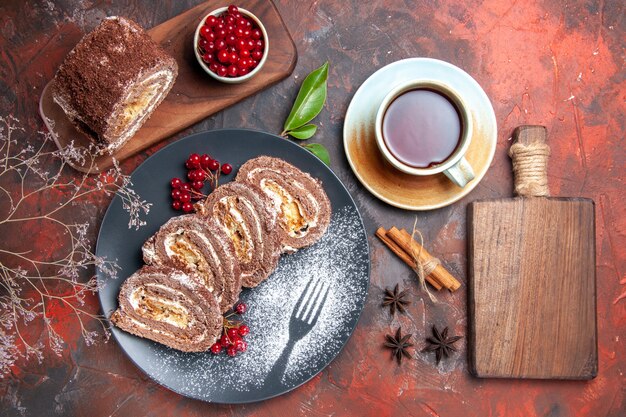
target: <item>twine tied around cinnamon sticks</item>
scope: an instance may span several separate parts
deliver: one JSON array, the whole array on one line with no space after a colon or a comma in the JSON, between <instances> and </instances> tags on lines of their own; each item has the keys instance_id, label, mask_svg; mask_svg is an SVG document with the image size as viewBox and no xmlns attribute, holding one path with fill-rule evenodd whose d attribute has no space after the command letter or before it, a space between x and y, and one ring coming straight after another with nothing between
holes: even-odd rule
<instances>
[{"instance_id":1,"label":"twine tied around cinnamon sticks","mask_svg":"<svg viewBox=\"0 0 626 417\"><path fill-rule=\"evenodd\" d=\"M427 282L438 291L445 288L453 292L457 290L461 284L446 270L438 259L429 254L427 250L423 247L423 235L417 230L415 222L411 235L404 229L400 230L395 227L386 230L382 227L378 228L376 235L386 246L406 263L417 275L421 285L432 301L437 301L426 285ZM415 235L419 237L420 243L414 240Z\"/></svg>"},{"instance_id":2,"label":"twine tied around cinnamon sticks","mask_svg":"<svg viewBox=\"0 0 626 417\"><path fill-rule=\"evenodd\" d=\"M420 231L416 229L417 219L416 217L413 227L411 238L413 241L416 234L419 236L420 242L417 254L412 244L411 249L411 255L415 263L415 267L412 268L417 275L422 288L433 302L437 301L426 285L426 277L432 273L441 262L438 258L432 257L422 262L420 258L424 243L423 236Z\"/></svg>"},{"instance_id":3,"label":"twine tied around cinnamon sticks","mask_svg":"<svg viewBox=\"0 0 626 417\"><path fill-rule=\"evenodd\" d=\"M520 196L550 196L548 185L547 170L547 166L550 153L550 147L545 143L537 142L526 144L518 142L512 145L509 150L509 155L512 160L513 169L515 181L515 193Z\"/></svg>"}]
</instances>

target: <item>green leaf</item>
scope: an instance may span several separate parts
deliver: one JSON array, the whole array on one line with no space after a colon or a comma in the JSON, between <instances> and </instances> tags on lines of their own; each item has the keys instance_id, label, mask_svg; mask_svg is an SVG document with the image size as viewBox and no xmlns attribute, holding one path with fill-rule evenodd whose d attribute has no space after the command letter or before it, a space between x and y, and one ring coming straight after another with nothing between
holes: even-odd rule
<instances>
[{"instance_id":1,"label":"green leaf","mask_svg":"<svg viewBox=\"0 0 626 417\"><path fill-rule=\"evenodd\" d=\"M308 124L295 129L291 130L287 132L287 134L297 139L303 140L308 139L314 135L317 129L317 126L313 124Z\"/></svg>"},{"instance_id":2,"label":"green leaf","mask_svg":"<svg viewBox=\"0 0 626 417\"><path fill-rule=\"evenodd\" d=\"M330 157L327 149L323 145L315 143L306 144L302 146L319 158L323 162L330 167Z\"/></svg>"},{"instance_id":3,"label":"green leaf","mask_svg":"<svg viewBox=\"0 0 626 417\"><path fill-rule=\"evenodd\" d=\"M328 61L320 67L309 74L303 82L290 113L284 125L284 132L296 129L303 126L317 116L322 109L326 99L327 93Z\"/></svg>"}]
</instances>

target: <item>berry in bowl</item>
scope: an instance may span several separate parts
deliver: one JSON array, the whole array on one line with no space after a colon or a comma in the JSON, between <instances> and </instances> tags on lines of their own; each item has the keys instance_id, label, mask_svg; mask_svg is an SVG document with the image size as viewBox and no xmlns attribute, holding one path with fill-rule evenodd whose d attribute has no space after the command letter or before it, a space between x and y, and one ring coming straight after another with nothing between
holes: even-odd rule
<instances>
[{"instance_id":1,"label":"berry in bowl","mask_svg":"<svg viewBox=\"0 0 626 417\"><path fill-rule=\"evenodd\" d=\"M249 11L234 5L218 8L205 16L197 27L194 38L194 50L196 58L203 69L212 77L222 82L229 83L240 83L249 79L260 71L266 60L269 48L268 37L265 28L259 19Z\"/></svg>"}]
</instances>

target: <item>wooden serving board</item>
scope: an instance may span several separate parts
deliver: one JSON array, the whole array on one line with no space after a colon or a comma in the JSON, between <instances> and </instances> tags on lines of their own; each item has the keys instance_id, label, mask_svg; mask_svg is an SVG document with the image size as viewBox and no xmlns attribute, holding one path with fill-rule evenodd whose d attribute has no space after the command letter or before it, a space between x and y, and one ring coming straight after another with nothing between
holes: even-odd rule
<instances>
[{"instance_id":1,"label":"wooden serving board","mask_svg":"<svg viewBox=\"0 0 626 417\"><path fill-rule=\"evenodd\" d=\"M519 198L472 202L469 206L468 226L469 264L470 370L479 377L558 379L590 379L596 377L598 366L596 315L595 263L595 225L593 201L585 198L517 197ZM545 127L527 126L517 129L514 136L524 143L545 139Z\"/></svg>"},{"instance_id":2,"label":"wooden serving board","mask_svg":"<svg viewBox=\"0 0 626 417\"><path fill-rule=\"evenodd\" d=\"M227 84L216 81L203 71L195 57L193 49L193 36L200 19L213 10L228 4L217 0L209 0L149 30L148 34L175 58L179 66L179 75L171 91L143 126L127 144L118 150L113 156L119 161L129 157L227 107L276 83L291 74L297 61L297 53L295 45L280 15L272 2L265 0L243 0L236 2L239 6L252 12L262 21L267 30L269 41L269 55L261 71L254 77L240 84ZM59 148L63 148L71 142L79 146L88 146L90 142L86 135L75 129L60 107L53 102L48 84L44 90L40 102L40 112L49 129L52 133ZM111 166L113 161L110 155L97 156L93 167L90 161L83 165L72 162L69 164L81 172L99 172Z\"/></svg>"}]
</instances>

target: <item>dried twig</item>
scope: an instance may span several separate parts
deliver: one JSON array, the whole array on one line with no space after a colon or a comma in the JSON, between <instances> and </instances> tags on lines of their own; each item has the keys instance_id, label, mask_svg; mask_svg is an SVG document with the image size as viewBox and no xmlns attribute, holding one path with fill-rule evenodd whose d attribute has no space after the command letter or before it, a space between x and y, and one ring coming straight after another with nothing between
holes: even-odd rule
<instances>
[{"instance_id":1,"label":"dried twig","mask_svg":"<svg viewBox=\"0 0 626 417\"><path fill-rule=\"evenodd\" d=\"M68 161L90 162L94 167L93 149L81 148L71 145L60 151L55 148L50 133L39 132L37 146L16 140L14 136L24 132L14 117L0 117L0 236L0 340L0 378L8 372L17 359L34 357L41 361L46 344L59 356L66 343L52 325L51 305L64 307L78 321L82 336L88 346L94 343L98 333L88 321L96 320L108 338L108 331L103 317L85 308L85 297L98 291L99 286L94 274L96 268L115 278L119 267L115 262L97 256L91 251L92 244L87 237L89 223L67 223L60 214L93 194L99 193L108 196L116 194L121 197L124 209L129 213L128 227L137 229L145 224L141 217L148 213L151 205L139 197L132 188L130 177L122 173L117 163L109 170L97 176L82 174L67 180ZM57 243L62 253L50 258L33 251L17 252L9 248L12 240L21 237L3 235L2 228L13 230L59 230L63 240ZM48 339L32 341L24 331L25 325L40 319ZM57 202L56 193L64 196L61 203L46 204L38 202Z\"/></svg>"}]
</instances>

